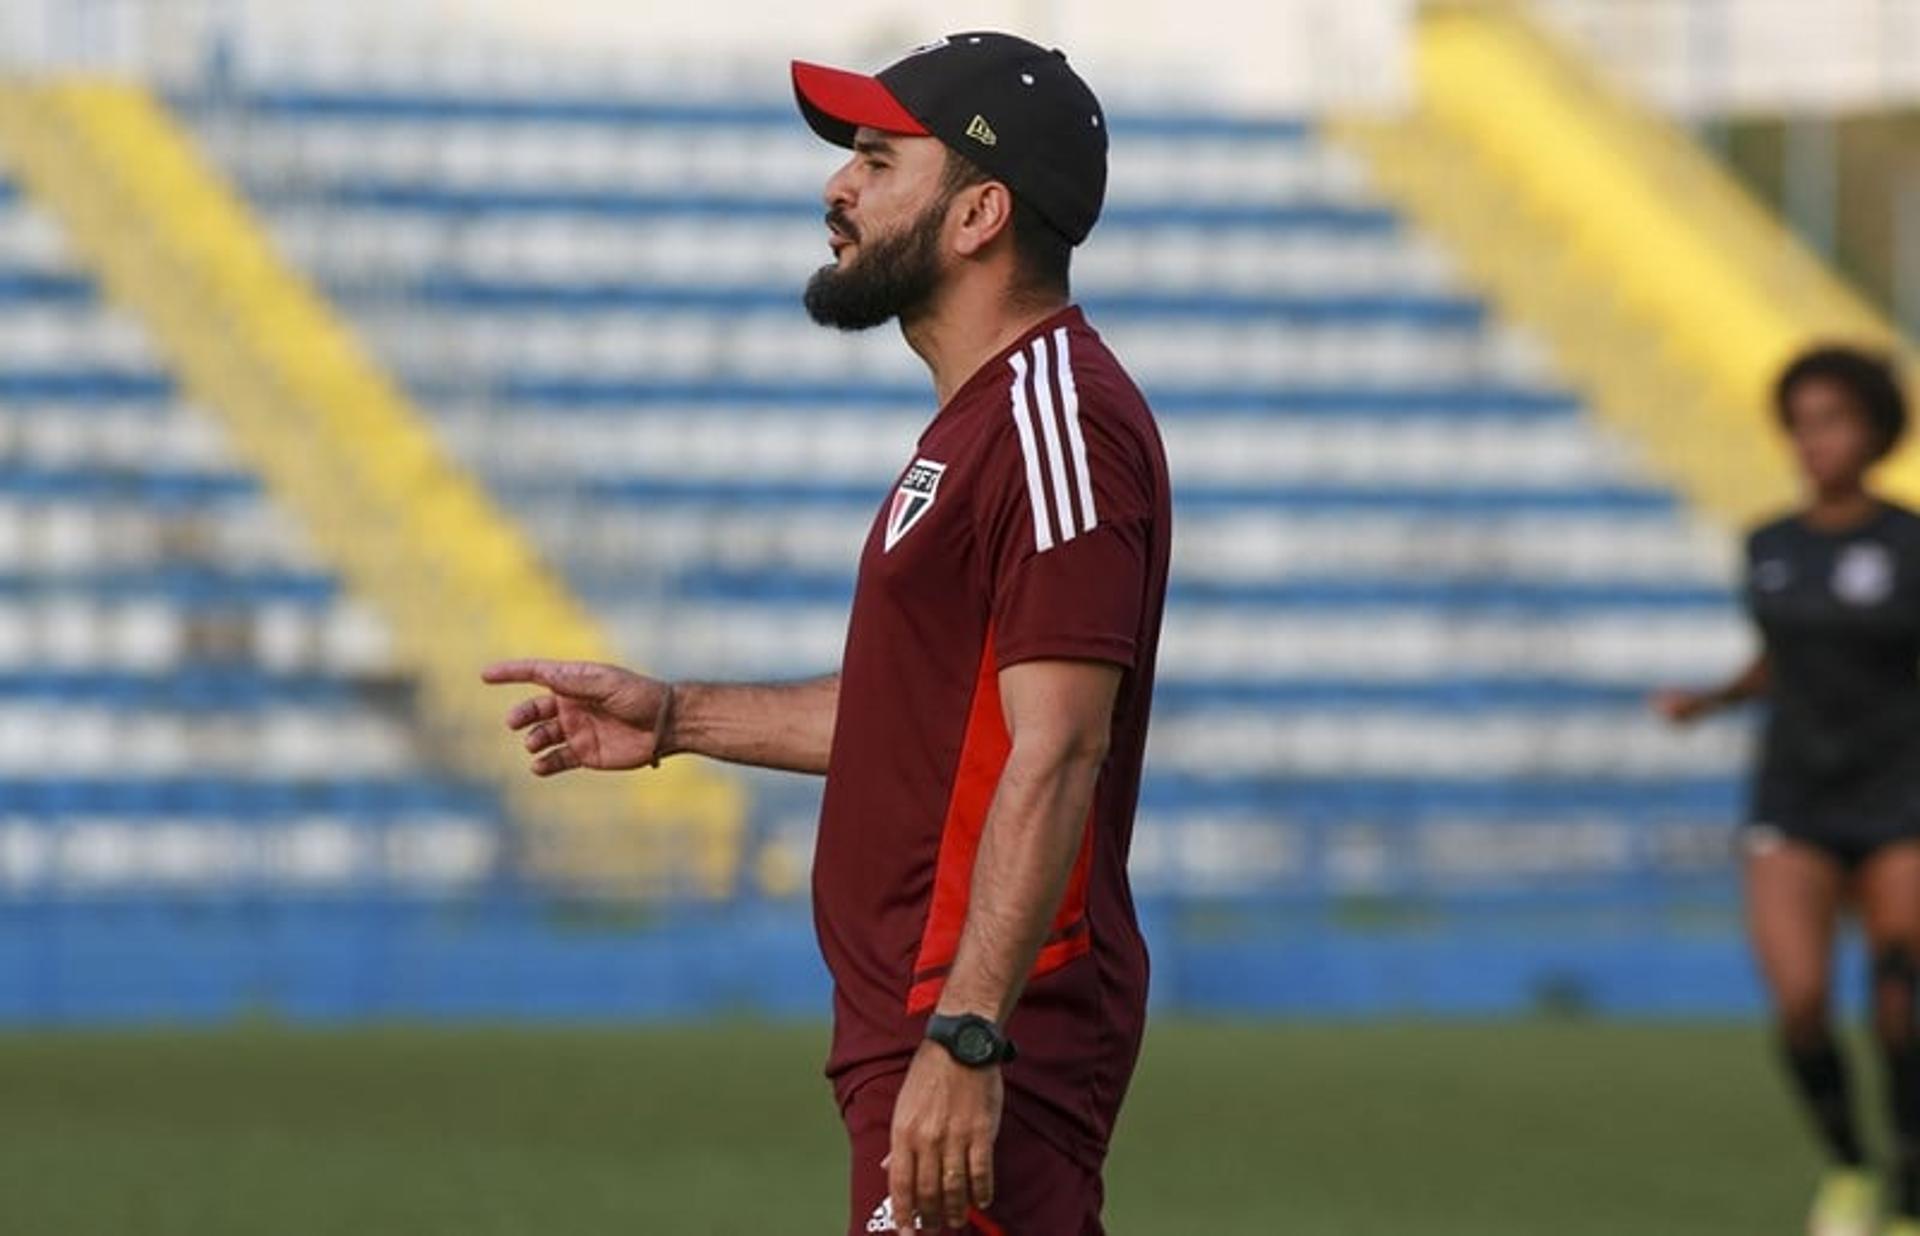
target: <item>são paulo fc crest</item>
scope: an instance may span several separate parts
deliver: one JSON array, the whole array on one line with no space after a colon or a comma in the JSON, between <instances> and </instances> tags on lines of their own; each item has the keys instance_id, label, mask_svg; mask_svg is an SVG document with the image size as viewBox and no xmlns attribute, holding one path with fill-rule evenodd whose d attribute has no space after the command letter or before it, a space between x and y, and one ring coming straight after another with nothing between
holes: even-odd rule
<instances>
[{"instance_id":1,"label":"s\u00e3o paulo fc crest","mask_svg":"<svg viewBox=\"0 0 1920 1236\"><path fill-rule=\"evenodd\" d=\"M884 541L884 551L889 552L926 514L934 503L940 480L946 469L945 464L919 457L907 470L893 497L889 510Z\"/></svg>"},{"instance_id":2,"label":"s\u00e3o paulo fc crest","mask_svg":"<svg viewBox=\"0 0 1920 1236\"><path fill-rule=\"evenodd\" d=\"M1832 582L1833 591L1842 600L1856 606L1873 606L1885 602L1893 592L1895 580L1895 565L1893 557L1886 547L1874 542L1861 542L1849 546L1839 557L1834 570Z\"/></svg>"}]
</instances>

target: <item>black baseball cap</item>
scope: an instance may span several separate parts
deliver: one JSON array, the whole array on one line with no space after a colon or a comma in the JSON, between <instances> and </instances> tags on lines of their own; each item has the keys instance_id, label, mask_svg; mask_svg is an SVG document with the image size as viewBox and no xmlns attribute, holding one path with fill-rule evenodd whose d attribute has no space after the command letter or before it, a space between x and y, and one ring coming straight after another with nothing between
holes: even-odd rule
<instances>
[{"instance_id":1,"label":"black baseball cap","mask_svg":"<svg viewBox=\"0 0 1920 1236\"><path fill-rule=\"evenodd\" d=\"M873 76L795 60L791 70L799 107L812 129L827 141L850 149L859 126L898 134L934 136L1010 188L1020 202L1034 210L1075 245L1084 240L1099 217L1106 185L1108 143L1105 118L1097 98L1061 53L1008 34L984 31L954 34L918 48Z\"/></svg>"}]
</instances>

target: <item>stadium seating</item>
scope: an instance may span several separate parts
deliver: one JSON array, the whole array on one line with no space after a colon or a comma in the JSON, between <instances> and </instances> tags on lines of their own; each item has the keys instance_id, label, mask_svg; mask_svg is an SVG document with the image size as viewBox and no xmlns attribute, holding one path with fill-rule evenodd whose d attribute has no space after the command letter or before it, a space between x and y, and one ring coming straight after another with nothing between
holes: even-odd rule
<instances>
[{"instance_id":1,"label":"stadium seating","mask_svg":"<svg viewBox=\"0 0 1920 1236\"><path fill-rule=\"evenodd\" d=\"M1312 123L1116 101L1111 207L1076 266L1078 296L1151 395L1167 440L1177 491L1176 569L1135 873L1157 922L1195 907L1341 927L1433 912L1448 922L1416 990L1380 980L1415 963L1398 951L1353 987L1321 935L1280 989L1239 981L1256 936L1164 965L1168 998L1292 1007L1505 1007L1530 998L1564 940L1490 954L1472 933L1495 921L1512 944L1546 913L1615 924L1702 906L1720 915L1747 727L1737 719L1674 734L1645 713L1647 686L1722 672L1747 646L1729 594L1733 544L1662 489L1635 450L1591 421L1532 340L1497 319L1433 244L1371 194L1364 166ZM826 255L817 193L837 156L808 135L776 88L720 76L693 89L600 88L315 56L194 84L172 100L293 259L318 279L427 408L444 440L525 525L638 664L668 675L770 676L815 673L837 660L858 543L931 408L926 376L892 331L836 336L804 321L797 289ZM513 866L497 800L446 775L414 718L380 620L342 590L125 320L66 257L59 233L0 172L0 887L20 897L125 890L440 895L501 889ZM744 961L695 924L620 952L586 937L553 954L520 900L457 941L408 908L384 966L407 999L368 995L361 920L303 918L288 982L317 1011L652 1012L740 1002ZM728 940L779 954L784 1009L815 1007L797 907L818 788L801 779L757 777L751 855ZM1635 986L1632 936L1587 961L1602 1000L1643 1009L1671 999L1657 972ZM161 1009L190 967L111 997L133 1013ZM125 948L126 922L69 923L88 949ZM1685 981L1727 985L1729 956L1718 936ZM300 988L307 953L332 979ZM31 960L0 946L0 972Z\"/></svg>"},{"instance_id":2,"label":"stadium seating","mask_svg":"<svg viewBox=\"0 0 1920 1236\"><path fill-rule=\"evenodd\" d=\"M1309 123L1115 105L1113 184L1106 219L1077 263L1078 294L1153 398L1168 440L1178 493L1178 561L1140 862L1142 885L1167 892L1336 898L1356 892L1443 898L1699 886L1717 867L1745 732L1736 722L1675 736L1646 716L1639 695L1652 682L1716 671L1741 656L1744 638L1728 602L1730 544L1651 481L1631 449L1590 423L1530 340L1494 320L1434 247L1370 195L1363 167ZM836 661L858 540L931 408L923 372L892 332L836 337L805 322L796 291L825 256L818 193L837 156L809 136L776 90L719 81L676 103L663 91L600 92L342 69L271 74L180 101L219 160L246 187L285 249L323 281L431 410L445 438L527 524L640 663L670 675L812 673ZM768 781L759 826L767 843L804 858L808 790Z\"/></svg>"},{"instance_id":3,"label":"stadium seating","mask_svg":"<svg viewBox=\"0 0 1920 1236\"><path fill-rule=\"evenodd\" d=\"M482 887L499 875L502 819L490 793L444 778L411 717L407 685L392 665L383 622L342 592L223 442L215 421L195 408L151 354L139 325L109 305L72 263L59 230L0 170L0 889L21 904L48 898L280 891L352 898L383 890L436 895Z\"/></svg>"}]
</instances>

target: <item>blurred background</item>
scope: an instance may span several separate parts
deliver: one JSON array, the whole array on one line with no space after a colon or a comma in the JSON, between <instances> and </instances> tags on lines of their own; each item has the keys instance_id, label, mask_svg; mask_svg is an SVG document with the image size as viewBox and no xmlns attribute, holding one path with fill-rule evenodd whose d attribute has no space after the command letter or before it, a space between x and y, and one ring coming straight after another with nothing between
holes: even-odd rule
<instances>
[{"instance_id":1,"label":"blurred background","mask_svg":"<svg viewBox=\"0 0 1920 1236\"><path fill-rule=\"evenodd\" d=\"M838 159L797 121L784 66L794 56L873 68L952 28L1003 27L1068 49L1112 114L1107 215L1075 263L1076 294L1153 399L1175 474L1178 547L1133 872L1154 951L1160 1022L1113 1178L1116 1231L1382 1230L1748 1233L1811 1164L1763 1067L1729 850L1753 718L1669 731L1643 705L1650 688L1721 679L1752 650L1734 590L1741 529L1794 496L1764 400L1773 371L1812 338L1897 342L1920 318L1920 1L1596 0L1418 5L1409 0L1031 0L679 6L599 0L0 0L0 1001L16 1231L371 1231L835 1231L840 1152L817 1067L827 998L805 898L817 784L677 762L650 776L533 784L476 667L499 655L598 656L675 678L799 678L836 665L859 541L932 408L925 374L891 329L848 338L809 325L797 290L821 263L819 190ZM1731 1164L1675 1174L1628 1129L1649 1115L1679 1141L1725 1147ZM1555 1181L1505 1224L1480 1155ZM1399 1135L1413 1182L1386 1197L1362 1163ZM798 1209L737 1214L766 1172L792 1185ZM1920 499L1920 459L1890 464L1889 487ZM1534 1136L1578 1110L1586 1141ZM220 1190L177 1187L217 1161Z\"/></svg>"}]
</instances>

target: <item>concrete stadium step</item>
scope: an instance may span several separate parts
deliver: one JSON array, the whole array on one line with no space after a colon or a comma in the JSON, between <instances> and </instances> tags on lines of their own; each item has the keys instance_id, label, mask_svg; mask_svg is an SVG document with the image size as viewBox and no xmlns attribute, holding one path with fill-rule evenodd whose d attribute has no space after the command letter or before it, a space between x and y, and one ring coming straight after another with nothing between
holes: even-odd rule
<instances>
[{"instance_id":1,"label":"concrete stadium step","mask_svg":"<svg viewBox=\"0 0 1920 1236\"><path fill-rule=\"evenodd\" d=\"M70 670L157 673L210 660L285 674L318 673L357 679L388 677L397 672L391 632L380 616L361 602L315 588L272 597L207 587L187 595L91 594L66 590L57 578L36 577L32 585L13 595L0 594L0 671Z\"/></svg>"},{"instance_id":2,"label":"concrete stadium step","mask_svg":"<svg viewBox=\"0 0 1920 1236\"><path fill-rule=\"evenodd\" d=\"M1645 684L1552 677L1457 675L1397 680L1319 678L1297 679L1280 678L1199 681L1177 678L1156 685L1154 701L1156 716L1210 709L1267 708L1286 713L1304 710L1398 710L1417 711L1488 709L1521 710L1640 708L1647 701Z\"/></svg>"},{"instance_id":3,"label":"concrete stadium step","mask_svg":"<svg viewBox=\"0 0 1920 1236\"><path fill-rule=\"evenodd\" d=\"M1441 821L1383 828L1369 820L1302 825L1283 816L1142 818L1137 824L1128 868L1137 896L1243 900L1269 913L1293 908L1326 911L1344 903L1397 903L1403 911L1467 922L1505 913L1587 911L1604 917L1669 909L1680 896L1697 908L1732 908L1738 899L1725 876L1731 829L1723 817L1639 821L1613 815L1504 824Z\"/></svg>"},{"instance_id":4,"label":"concrete stadium step","mask_svg":"<svg viewBox=\"0 0 1920 1236\"><path fill-rule=\"evenodd\" d=\"M1156 776L1142 789L1141 810L1164 817L1176 811L1231 818L1264 811L1305 821L1370 819L1385 828L1416 819L1480 819L1497 824L1618 814L1643 819L1718 819L1730 825L1741 805L1744 780L1710 772L1624 779L1608 776L1347 776L1297 773L1276 765L1249 775L1196 777Z\"/></svg>"},{"instance_id":5,"label":"concrete stadium step","mask_svg":"<svg viewBox=\"0 0 1920 1236\"><path fill-rule=\"evenodd\" d=\"M1751 635L1732 605L1673 611L1622 608L1555 609L1531 614L1453 612L1442 608L1383 604L1294 613L1241 606L1185 605L1169 611L1160 664L1165 681L1242 681L1253 679L1391 681L1462 676L1531 678L1549 677L1613 684L1695 680L1706 666L1737 667L1752 651ZM598 606L631 661L676 677L791 676L819 673L841 663L847 611L844 604L692 605L669 601Z\"/></svg>"},{"instance_id":6,"label":"concrete stadium step","mask_svg":"<svg viewBox=\"0 0 1920 1236\"><path fill-rule=\"evenodd\" d=\"M1622 580L1589 579L1590 591L1628 596L1648 574L1693 576L1701 589L1725 586L1724 547L1717 535L1662 516L1658 503L1623 527L1611 515L1634 491L1599 487L1499 493L1483 489L1416 491L1379 485L1261 486L1191 484L1183 493L1182 513L1201 520L1209 551L1191 564L1193 581L1252 586L1269 574L1294 577L1267 585L1277 597L1310 591L1312 573L1336 562L1349 562L1350 591L1365 580L1369 544L1400 560L1424 562L1431 578L1422 588L1498 592L1489 572L1524 556L1535 570L1578 578L1600 564L1625 572ZM770 597L840 595L885 480L869 478L791 492L792 486L757 487L726 481L617 481L585 487L570 478L521 495L534 530L555 549L572 545L572 560L631 589L689 586L659 573L713 555L719 559L693 583L704 594L753 588ZM107 467L0 469L0 570L10 561L83 571L154 564L167 554L207 561L221 548L260 563L309 561L295 532L265 504L241 473L188 471L123 472ZM580 545L576 525L617 500L646 502L646 517L623 534L619 519L608 520L593 541ZM803 498L822 511L808 519L786 510L775 521L765 511ZM1557 511L1552 525L1534 531L1508 525ZM179 503L156 511L158 495L172 495ZM1440 527L1427 523L1428 511L1447 515ZM1478 564L1478 576L1448 577ZM1271 509L1277 502L1295 508L1290 516Z\"/></svg>"},{"instance_id":7,"label":"concrete stadium step","mask_svg":"<svg viewBox=\"0 0 1920 1236\"><path fill-rule=\"evenodd\" d=\"M450 228L446 219L412 213L295 201L267 207L265 216L283 250L329 285L345 290L393 287L430 278L529 281L559 284L646 284L666 288L726 290L767 286L797 287L828 258L821 221L668 217L634 221L570 217L479 217ZM1074 257L1074 287L1086 297L1134 293L1434 295L1460 292L1448 257L1425 237L1412 233L1347 234L1325 229L1278 234L1271 229L1165 227L1097 233Z\"/></svg>"},{"instance_id":8,"label":"concrete stadium step","mask_svg":"<svg viewBox=\"0 0 1920 1236\"><path fill-rule=\"evenodd\" d=\"M239 179L270 215L288 206L309 203L439 217L455 222L476 217L552 217L636 221L668 219L762 220L796 222L823 218L819 190L832 165L821 166L816 183L783 192L726 192L695 195L684 192L491 183L454 187L435 180L384 179L365 176L305 188L242 173ZM1110 231L1171 228L1239 228L1281 234L1304 232L1389 237L1402 227L1399 215L1370 201L1191 201L1172 196L1165 201L1112 202L1102 212L1100 227Z\"/></svg>"},{"instance_id":9,"label":"concrete stadium step","mask_svg":"<svg viewBox=\"0 0 1920 1236\"><path fill-rule=\"evenodd\" d=\"M385 711L347 705L267 703L261 706L217 711L128 706L122 702L66 702L57 707L58 725L49 725L49 702L38 698L0 698L0 777L84 776L106 778L182 776L199 773L278 778L401 776L432 770L433 762L414 723Z\"/></svg>"},{"instance_id":10,"label":"concrete stadium step","mask_svg":"<svg viewBox=\"0 0 1920 1236\"><path fill-rule=\"evenodd\" d=\"M1247 614L1250 620L1389 608L1423 610L1464 617L1535 617L1596 612L1644 611L1659 614L1723 614L1735 604L1734 592L1718 583L1682 581L1643 582L1608 579L1532 582L1503 577L1466 577L1423 580L1350 574L1272 581L1174 579L1168 594L1169 605L1184 611L1202 608ZM848 605L855 589L852 570L817 573L770 571L738 572L697 568L665 578L630 577L587 580L580 594L597 605L613 606L667 596L683 605Z\"/></svg>"},{"instance_id":11,"label":"concrete stadium step","mask_svg":"<svg viewBox=\"0 0 1920 1236\"><path fill-rule=\"evenodd\" d=\"M1555 776L1494 777L1328 776L1277 765L1254 776L1198 778L1163 772L1150 776L1143 790L1130 865L1134 889L1146 896L1250 899L1239 908L1254 913L1377 898L1415 899L1422 912L1469 915L1538 908L1631 912L1637 904L1666 905L1677 891L1716 905L1732 899L1725 866L1745 791L1739 778L1723 775L1648 776L1629 779ZM818 793L783 793L770 785L764 847L800 860L811 850Z\"/></svg>"},{"instance_id":12,"label":"concrete stadium step","mask_svg":"<svg viewBox=\"0 0 1920 1236\"><path fill-rule=\"evenodd\" d=\"M1602 483L1554 488L1514 487L1454 488L1443 486L1290 483L1283 478L1271 484L1189 481L1176 499L1184 510L1241 511L1264 509L1318 514L1403 512L1467 514L1541 512L1616 512L1637 514L1677 511L1673 494L1645 483ZM695 478L641 477L499 483L495 490L510 504L568 495L601 504L732 506L737 509L831 507L873 508L886 492L870 483L796 478L768 478L749 484ZM82 489L107 483L85 473L30 476L14 481L0 471L0 494L11 484ZM154 486L240 485L239 479L185 475L151 477Z\"/></svg>"},{"instance_id":13,"label":"concrete stadium step","mask_svg":"<svg viewBox=\"0 0 1920 1236\"><path fill-rule=\"evenodd\" d=\"M236 80L221 81L212 91L175 91L169 102L190 116L232 108L262 116L363 121L460 121L493 125L534 122L585 126L656 125L691 131L737 128L792 129L796 115L783 83L757 79L765 68L680 57L646 62L644 76L580 83L575 64L535 66L516 48L506 62L462 60L469 48L436 40L426 56L371 57L359 40L328 43L326 36L339 33L330 26L283 48L256 47ZM1227 112L1186 101L1166 104L1123 96L1112 123L1132 137L1171 141L1212 139L1284 145L1317 139L1317 123L1304 115L1252 115ZM535 68L531 79L515 72Z\"/></svg>"},{"instance_id":14,"label":"concrete stadium step","mask_svg":"<svg viewBox=\"0 0 1920 1236\"><path fill-rule=\"evenodd\" d=\"M890 382L850 378L838 370L830 376L729 375L679 379L586 376L573 372L520 371L492 379L452 379L417 385L418 394L437 405L471 405L479 400L496 407L557 412L629 409L651 406L873 409L918 409L923 416L931 412L932 396L923 370ZM1336 386L1295 375L1279 381L1233 381L1214 375L1198 381L1153 383L1146 388L1157 416L1168 419L1200 413L1245 415L1286 414L1327 416L1368 415L1417 417L1490 415L1572 417L1581 414L1576 397L1558 387L1483 380L1373 380ZM819 334L823 348L831 350L836 336ZM5 372L0 370L0 398L5 396Z\"/></svg>"},{"instance_id":15,"label":"concrete stadium step","mask_svg":"<svg viewBox=\"0 0 1920 1236\"><path fill-rule=\"evenodd\" d=\"M1677 731L1638 701L1609 708L1462 709L1451 707L1279 711L1265 708L1177 710L1155 719L1148 760L1160 771L1191 776L1231 777L1274 773L1348 777L1551 777L1621 778L1703 776L1736 777L1747 767L1754 738L1751 725L1727 720Z\"/></svg>"},{"instance_id":16,"label":"concrete stadium step","mask_svg":"<svg viewBox=\"0 0 1920 1236\"><path fill-rule=\"evenodd\" d=\"M0 266L10 270L52 272L73 272L73 260L63 231L49 215L33 206L0 174Z\"/></svg>"},{"instance_id":17,"label":"concrete stadium step","mask_svg":"<svg viewBox=\"0 0 1920 1236\"><path fill-rule=\"evenodd\" d=\"M594 111L489 108L484 98L431 116L340 99L334 114L272 107L196 108L189 114L218 159L248 174L296 184L327 184L362 176L446 186L563 186L569 189L640 188L669 192L783 191L814 196L845 155L817 141L794 111L740 110L731 118L655 105L600 104ZM1357 199L1367 192L1363 164L1341 148L1311 139L1290 124L1209 123L1206 116L1130 118L1122 114L1111 119L1116 142L1124 142L1127 158L1114 161L1108 201L1321 202Z\"/></svg>"},{"instance_id":18,"label":"concrete stadium step","mask_svg":"<svg viewBox=\"0 0 1920 1236\"><path fill-rule=\"evenodd\" d=\"M790 472L829 481L868 481L884 492L907 460L929 417L925 411L871 413L669 409L552 417L503 411L437 415L434 421L456 453L497 484L510 485L542 476L732 480ZM1411 484L1463 489L1583 486L1638 474L1625 448L1579 421L1483 416L1414 421L1376 417L1224 416L1203 414L1169 419L1162 427L1176 488L1212 482L1320 482L1357 485ZM0 411L0 459L5 459L6 418Z\"/></svg>"},{"instance_id":19,"label":"concrete stadium step","mask_svg":"<svg viewBox=\"0 0 1920 1236\"><path fill-rule=\"evenodd\" d=\"M365 309L354 319L387 363L416 385L442 383L469 388L489 377L510 383L544 375L603 384L722 379L816 383L857 380L900 386L925 377L920 363L889 334L833 336L805 319L794 291L789 309L734 314L616 309L584 315L533 310L438 311L427 307ZM1516 332L1483 330L1477 322L1434 326L1390 320L1301 324L1132 319L1093 322L1149 394L1161 387L1246 386L1256 388L1321 385L1352 391L1478 384L1540 390L1548 386L1541 356Z\"/></svg>"},{"instance_id":20,"label":"concrete stadium step","mask_svg":"<svg viewBox=\"0 0 1920 1236\"><path fill-rule=\"evenodd\" d=\"M464 892L498 879L510 847L497 800L480 788L417 773L398 778L336 777L307 781L195 773L177 777L116 776L106 779L0 776L0 888L16 908L40 898L75 898L197 894L268 894L305 899Z\"/></svg>"},{"instance_id":21,"label":"concrete stadium step","mask_svg":"<svg viewBox=\"0 0 1920 1236\"><path fill-rule=\"evenodd\" d=\"M206 412L189 404L152 401L139 403L92 405L0 401L0 467L51 468L85 466L108 468L148 467L170 470L209 470L234 467L235 459L220 423Z\"/></svg>"},{"instance_id":22,"label":"concrete stadium step","mask_svg":"<svg viewBox=\"0 0 1920 1236\"><path fill-rule=\"evenodd\" d=\"M0 353L7 369L57 368L135 370L156 367L155 357L143 330L128 313L96 300L91 282L62 274L49 277L78 291L72 295L26 295L42 286L30 278L14 283L19 296L10 296L8 272L0 271Z\"/></svg>"},{"instance_id":23,"label":"concrete stadium step","mask_svg":"<svg viewBox=\"0 0 1920 1236\"><path fill-rule=\"evenodd\" d=\"M746 283L726 286L599 278L564 280L431 274L406 282L332 283L333 293L356 308L424 308L464 314L537 314L565 316L584 326L607 314L790 313L796 307L799 281ZM1163 325L1198 321L1217 325L1314 326L1394 325L1438 331L1474 329L1486 325L1485 305L1473 297L1450 293L1325 291L1309 293L1188 292L1157 290L1085 292L1075 298L1100 323L1147 321ZM36 286L32 275L23 276L22 296ZM0 296L7 294L6 272L0 270ZM48 276L50 294L63 288Z\"/></svg>"},{"instance_id":24,"label":"concrete stadium step","mask_svg":"<svg viewBox=\"0 0 1920 1236\"><path fill-rule=\"evenodd\" d=\"M1390 512L1319 514L1262 510L1233 513L1182 510L1176 519L1181 548L1172 565L1175 580L1281 585L1289 581L1371 576L1443 583L1457 581L1680 583L1732 587L1733 547L1719 529L1666 513L1481 512L1467 513ZM670 588L674 574L691 571L780 572L843 575L852 568L883 496L877 493L866 507L765 513L704 504L651 506L643 518L611 519L597 504L569 500L518 507L534 538L576 578L643 581Z\"/></svg>"},{"instance_id":25,"label":"concrete stadium step","mask_svg":"<svg viewBox=\"0 0 1920 1236\"><path fill-rule=\"evenodd\" d=\"M283 511L256 493L159 505L137 490L99 494L20 493L0 498L0 575L35 573L49 583L119 573L150 579L180 571L239 576L262 572L319 574L321 569L305 535Z\"/></svg>"},{"instance_id":26,"label":"concrete stadium step","mask_svg":"<svg viewBox=\"0 0 1920 1236\"><path fill-rule=\"evenodd\" d=\"M1676 508L1671 494L1643 483L1602 479L1575 486L1483 486L1411 485L1391 477L1350 482L1287 477L1202 479L1188 476L1177 500L1186 511L1259 508L1324 513L1664 512ZM779 507L872 508L885 493L885 479L692 477L670 474L579 478L553 475L495 483L496 492L510 503L575 499L617 508L621 504L733 507L740 510ZM218 502L250 497L261 492L257 477L229 468L116 467L92 465L52 466L0 463L0 499L139 500L159 505Z\"/></svg>"},{"instance_id":27,"label":"concrete stadium step","mask_svg":"<svg viewBox=\"0 0 1920 1236\"><path fill-rule=\"evenodd\" d=\"M576 373L520 372L490 380L448 378L415 385L418 393L438 406L471 408L482 396L488 406L516 412L562 414L669 407L700 409L703 416L716 407L770 409L878 409L927 415L933 399L921 373L887 381L851 380L840 374L780 382L769 377L715 376L686 379L582 377ZM1246 416L1278 415L1321 416L1574 418L1580 414L1577 400L1562 389L1487 381L1376 381L1340 386L1301 380L1254 383L1218 380L1155 383L1147 392L1163 420L1198 414ZM164 372L147 368L0 365L0 407L29 403L121 407L171 402L177 396L174 381Z\"/></svg>"}]
</instances>

